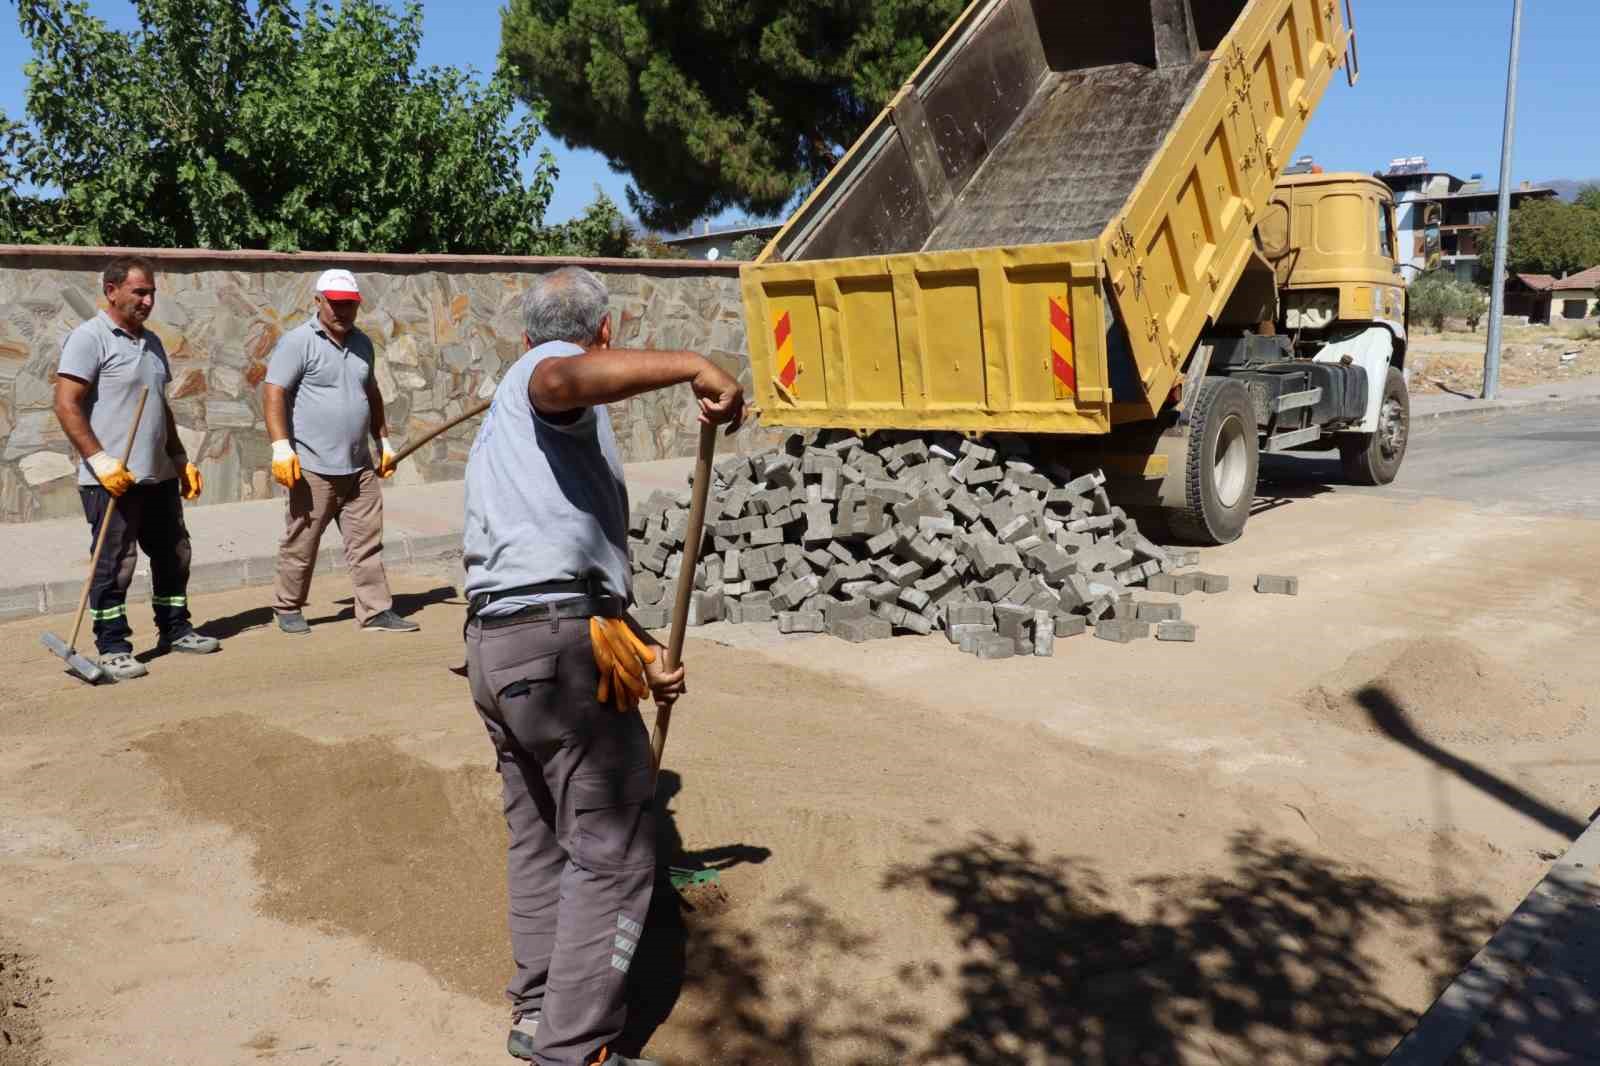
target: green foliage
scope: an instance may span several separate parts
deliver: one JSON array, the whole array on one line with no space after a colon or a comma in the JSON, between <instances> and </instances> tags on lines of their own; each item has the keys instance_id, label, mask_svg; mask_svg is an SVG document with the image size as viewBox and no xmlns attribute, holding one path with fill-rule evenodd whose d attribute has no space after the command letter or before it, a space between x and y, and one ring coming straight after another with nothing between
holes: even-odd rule
<instances>
[{"instance_id":1,"label":"green foliage","mask_svg":"<svg viewBox=\"0 0 1600 1066\"><path fill-rule=\"evenodd\" d=\"M747 261L753 261L758 257L766 245L766 241L757 234L752 233L743 235L734 241L730 247L728 258L732 260Z\"/></svg>"},{"instance_id":2,"label":"green foliage","mask_svg":"<svg viewBox=\"0 0 1600 1066\"><path fill-rule=\"evenodd\" d=\"M1525 201L1511 213L1507 259L1507 273L1539 273L1557 276L1578 272L1600 263L1600 211L1578 204L1570 204L1554 199ZM1487 272L1493 269L1496 224L1491 221L1480 233L1480 263Z\"/></svg>"},{"instance_id":3,"label":"green foliage","mask_svg":"<svg viewBox=\"0 0 1600 1066\"><path fill-rule=\"evenodd\" d=\"M1580 206L1593 211L1600 212L1600 184L1589 184L1581 188L1577 194L1575 202Z\"/></svg>"},{"instance_id":4,"label":"green foliage","mask_svg":"<svg viewBox=\"0 0 1600 1066\"><path fill-rule=\"evenodd\" d=\"M1476 332L1480 322L1490 309L1490 297L1487 291L1477 286L1470 286L1468 292L1465 296L1465 305L1462 312L1470 331Z\"/></svg>"},{"instance_id":5,"label":"green foliage","mask_svg":"<svg viewBox=\"0 0 1600 1066\"><path fill-rule=\"evenodd\" d=\"M137 0L138 31L116 32L90 13L84 0L19 0L19 24L35 56L26 66L28 129L0 115L0 240L185 247L527 254L553 247L591 252L582 242L592 238L614 247L616 206L596 204L584 218L549 232L541 226L557 174L552 156L544 152L524 178L521 167L542 130L539 106L520 116L510 80L499 72L485 83L455 68L416 67L423 17L415 1L397 13L378 0L298 3L293 0Z\"/></svg>"},{"instance_id":6,"label":"green foliage","mask_svg":"<svg viewBox=\"0 0 1600 1066\"><path fill-rule=\"evenodd\" d=\"M1467 318L1474 330L1487 305L1482 293L1474 286L1461 282L1447 271L1437 270L1422 275L1412 283L1407 293L1412 320L1424 322L1437 332L1444 330L1446 318Z\"/></svg>"},{"instance_id":7,"label":"green foliage","mask_svg":"<svg viewBox=\"0 0 1600 1066\"><path fill-rule=\"evenodd\" d=\"M703 216L734 207L755 215L770 215L820 179L916 66L921 57L961 10L963 0L821 0L815 3L707 0L511 0L502 20L502 53L525 99L549 101L548 128L566 142L596 149L631 175L630 205L646 224L676 230Z\"/></svg>"},{"instance_id":8,"label":"green foliage","mask_svg":"<svg viewBox=\"0 0 1600 1066\"><path fill-rule=\"evenodd\" d=\"M632 230L615 202L596 185L596 198L579 218L547 228L539 241L536 254L581 257L630 257L633 240Z\"/></svg>"}]
</instances>

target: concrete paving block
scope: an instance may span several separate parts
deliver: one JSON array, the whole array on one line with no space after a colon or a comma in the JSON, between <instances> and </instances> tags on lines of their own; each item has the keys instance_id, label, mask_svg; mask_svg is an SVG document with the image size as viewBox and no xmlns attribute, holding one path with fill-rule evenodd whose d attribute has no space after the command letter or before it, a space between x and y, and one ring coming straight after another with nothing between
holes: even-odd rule
<instances>
[{"instance_id":1,"label":"concrete paving block","mask_svg":"<svg viewBox=\"0 0 1600 1066\"><path fill-rule=\"evenodd\" d=\"M706 591L696 590L691 592L687 621L688 625L697 626L720 620L723 616L724 599L720 591Z\"/></svg>"},{"instance_id":2,"label":"concrete paving block","mask_svg":"<svg viewBox=\"0 0 1600 1066\"><path fill-rule=\"evenodd\" d=\"M898 627L920 635L932 634L935 624L932 619L921 613L907 610L902 610Z\"/></svg>"},{"instance_id":3,"label":"concrete paving block","mask_svg":"<svg viewBox=\"0 0 1600 1066\"><path fill-rule=\"evenodd\" d=\"M995 616L993 604L980 602L966 602L947 605L946 612L947 619L954 624L973 624L993 627Z\"/></svg>"},{"instance_id":4,"label":"concrete paving block","mask_svg":"<svg viewBox=\"0 0 1600 1066\"><path fill-rule=\"evenodd\" d=\"M972 487L987 485L997 485L1002 479L1003 475L1001 469L995 466L985 466L971 471L966 478L966 484Z\"/></svg>"},{"instance_id":5,"label":"concrete paving block","mask_svg":"<svg viewBox=\"0 0 1600 1066\"><path fill-rule=\"evenodd\" d=\"M1262 574L1256 578L1255 591L1259 594L1270 594L1294 596L1298 596L1298 577Z\"/></svg>"},{"instance_id":6,"label":"concrete paving block","mask_svg":"<svg viewBox=\"0 0 1600 1066\"><path fill-rule=\"evenodd\" d=\"M1016 654L1016 639L1005 637L999 634L992 635L979 635L975 642L974 654L981 660L990 660L1010 658Z\"/></svg>"},{"instance_id":7,"label":"concrete paving block","mask_svg":"<svg viewBox=\"0 0 1600 1066\"><path fill-rule=\"evenodd\" d=\"M998 457L997 451L993 448L982 445L971 439L963 440L958 451L963 455L981 463L993 463Z\"/></svg>"},{"instance_id":8,"label":"concrete paving block","mask_svg":"<svg viewBox=\"0 0 1600 1066\"><path fill-rule=\"evenodd\" d=\"M1008 638L1015 639L1026 635L1026 629L1032 622L1035 612L1031 609L1020 605L1000 604L995 607L995 623L997 631Z\"/></svg>"},{"instance_id":9,"label":"concrete paving block","mask_svg":"<svg viewBox=\"0 0 1600 1066\"><path fill-rule=\"evenodd\" d=\"M924 537L945 536L954 535L958 530L957 522L952 518L947 516L931 516L923 515L917 519L918 532Z\"/></svg>"},{"instance_id":10,"label":"concrete paving block","mask_svg":"<svg viewBox=\"0 0 1600 1066\"><path fill-rule=\"evenodd\" d=\"M1095 625L1095 636L1100 639L1121 643L1128 643L1134 640L1147 638L1150 634L1150 624L1132 619L1102 619Z\"/></svg>"},{"instance_id":11,"label":"concrete paving block","mask_svg":"<svg viewBox=\"0 0 1600 1066\"><path fill-rule=\"evenodd\" d=\"M1146 586L1149 591L1184 596L1200 590L1199 574L1159 574L1148 579Z\"/></svg>"},{"instance_id":12,"label":"concrete paving block","mask_svg":"<svg viewBox=\"0 0 1600 1066\"><path fill-rule=\"evenodd\" d=\"M670 623L670 609L664 604L654 606L635 606L630 612L641 627L648 630L661 629L667 627Z\"/></svg>"},{"instance_id":13,"label":"concrete paving block","mask_svg":"<svg viewBox=\"0 0 1600 1066\"><path fill-rule=\"evenodd\" d=\"M660 603L666 592L667 585L652 573L644 572L633 576L632 584L634 597L637 604L647 606Z\"/></svg>"},{"instance_id":14,"label":"concrete paving block","mask_svg":"<svg viewBox=\"0 0 1600 1066\"><path fill-rule=\"evenodd\" d=\"M784 611L778 613L777 620L780 633L822 633L825 629L824 616L819 612L807 611Z\"/></svg>"},{"instance_id":15,"label":"concrete paving block","mask_svg":"<svg viewBox=\"0 0 1600 1066\"><path fill-rule=\"evenodd\" d=\"M763 546L773 544L782 543L784 538L782 527L764 527L748 533L748 543L753 546Z\"/></svg>"},{"instance_id":16,"label":"concrete paving block","mask_svg":"<svg viewBox=\"0 0 1600 1066\"><path fill-rule=\"evenodd\" d=\"M931 599L927 593L914 588L904 588L900 591L898 602L910 610L923 611L929 604Z\"/></svg>"},{"instance_id":17,"label":"concrete paving block","mask_svg":"<svg viewBox=\"0 0 1600 1066\"><path fill-rule=\"evenodd\" d=\"M872 585L866 592L866 599L875 604L895 602L898 598L901 590L899 585L891 581L881 581Z\"/></svg>"},{"instance_id":18,"label":"concrete paving block","mask_svg":"<svg viewBox=\"0 0 1600 1066\"><path fill-rule=\"evenodd\" d=\"M852 643L860 643L893 637L893 628L890 623L880 618L870 617L862 619L842 619L828 624L826 630L829 634Z\"/></svg>"},{"instance_id":19,"label":"concrete paving block","mask_svg":"<svg viewBox=\"0 0 1600 1066\"><path fill-rule=\"evenodd\" d=\"M1031 632L1032 638L1032 653L1037 657L1049 657L1054 655L1055 624L1052 615L1047 611L1039 610L1034 613Z\"/></svg>"},{"instance_id":20,"label":"concrete paving block","mask_svg":"<svg viewBox=\"0 0 1600 1066\"><path fill-rule=\"evenodd\" d=\"M947 621L944 627L945 634L950 644L961 645L969 635L981 633L995 633L994 627L990 625L974 624L952 624Z\"/></svg>"},{"instance_id":21,"label":"concrete paving block","mask_svg":"<svg viewBox=\"0 0 1600 1066\"><path fill-rule=\"evenodd\" d=\"M1230 584L1229 576L1204 573L1195 573L1192 577L1198 581L1198 590L1207 594L1215 594L1228 591Z\"/></svg>"},{"instance_id":22,"label":"concrete paving block","mask_svg":"<svg viewBox=\"0 0 1600 1066\"><path fill-rule=\"evenodd\" d=\"M1107 617L1116 608L1118 601L1114 595L1099 595L1088 605L1087 618L1089 622L1097 624Z\"/></svg>"},{"instance_id":23,"label":"concrete paving block","mask_svg":"<svg viewBox=\"0 0 1600 1066\"><path fill-rule=\"evenodd\" d=\"M1018 577L1014 572L1002 570L998 572L992 577L984 581L975 588L978 594L990 602L1000 602L1018 583Z\"/></svg>"},{"instance_id":24,"label":"concrete paving block","mask_svg":"<svg viewBox=\"0 0 1600 1066\"><path fill-rule=\"evenodd\" d=\"M973 626L964 626L957 642L961 652L965 654L975 654L979 643L995 634L993 627Z\"/></svg>"},{"instance_id":25,"label":"concrete paving block","mask_svg":"<svg viewBox=\"0 0 1600 1066\"><path fill-rule=\"evenodd\" d=\"M1197 638L1197 627L1195 623L1178 620L1169 620L1158 623L1156 627L1156 639L1160 641L1195 642Z\"/></svg>"},{"instance_id":26,"label":"concrete paving block","mask_svg":"<svg viewBox=\"0 0 1600 1066\"><path fill-rule=\"evenodd\" d=\"M862 619L872 617L871 602L863 598L852 598L847 600L830 600L825 603L823 609L825 621L830 622L847 619Z\"/></svg>"},{"instance_id":27,"label":"concrete paving block","mask_svg":"<svg viewBox=\"0 0 1600 1066\"><path fill-rule=\"evenodd\" d=\"M1054 616L1054 633L1057 638L1063 638L1084 634L1087 630L1087 620L1083 615L1062 613Z\"/></svg>"},{"instance_id":28,"label":"concrete paving block","mask_svg":"<svg viewBox=\"0 0 1600 1066\"><path fill-rule=\"evenodd\" d=\"M1137 605L1135 616L1139 621L1157 623L1181 620L1182 614L1181 604L1170 603L1142 602Z\"/></svg>"}]
</instances>

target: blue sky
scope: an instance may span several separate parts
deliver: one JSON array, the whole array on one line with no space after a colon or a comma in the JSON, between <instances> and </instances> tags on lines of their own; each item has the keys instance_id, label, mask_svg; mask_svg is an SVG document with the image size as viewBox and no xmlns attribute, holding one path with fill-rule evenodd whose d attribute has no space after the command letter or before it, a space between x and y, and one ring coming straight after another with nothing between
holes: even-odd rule
<instances>
[{"instance_id":1,"label":"blue sky","mask_svg":"<svg viewBox=\"0 0 1600 1066\"><path fill-rule=\"evenodd\" d=\"M1353 90L1337 79L1299 148L1329 169L1373 171L1395 156L1424 155L1434 167L1466 176L1476 171L1497 180L1511 0L1354 0L1363 72L1360 84ZM1600 178L1600 111L1592 71L1600 35L1600 5L1593 0L1532 0L1525 9L1514 180ZM499 40L500 4L494 0L425 0L424 62L491 69ZM600 155L551 142L562 171L547 220L562 221L582 211L597 184L625 206L626 176L613 172ZM20 67L29 54L15 31L15 2L0 1L0 109L21 118L23 82ZM134 24L129 0L90 0L90 8L119 27Z\"/></svg>"}]
</instances>

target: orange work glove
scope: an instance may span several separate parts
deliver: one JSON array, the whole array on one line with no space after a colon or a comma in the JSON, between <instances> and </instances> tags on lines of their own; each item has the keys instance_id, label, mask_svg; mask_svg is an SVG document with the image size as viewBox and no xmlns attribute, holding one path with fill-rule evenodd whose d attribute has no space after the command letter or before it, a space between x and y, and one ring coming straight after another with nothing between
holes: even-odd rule
<instances>
[{"instance_id":1,"label":"orange work glove","mask_svg":"<svg viewBox=\"0 0 1600 1066\"><path fill-rule=\"evenodd\" d=\"M180 494L184 500L195 500L201 496L203 489L203 478L198 467L188 460L186 456L180 456L175 460L179 467Z\"/></svg>"},{"instance_id":2,"label":"orange work glove","mask_svg":"<svg viewBox=\"0 0 1600 1066\"><path fill-rule=\"evenodd\" d=\"M136 483L135 478L121 461L102 451L86 459L92 471L103 487L114 497L119 497Z\"/></svg>"},{"instance_id":3,"label":"orange work glove","mask_svg":"<svg viewBox=\"0 0 1600 1066\"><path fill-rule=\"evenodd\" d=\"M292 489L294 485L302 476L299 460L289 441L285 439L271 442L273 451L271 469L274 479L286 489Z\"/></svg>"},{"instance_id":4,"label":"orange work glove","mask_svg":"<svg viewBox=\"0 0 1600 1066\"><path fill-rule=\"evenodd\" d=\"M618 619L590 617L591 640L600 677L596 697L600 703L611 702L619 712L631 709L650 691L645 672L645 665L655 663L655 651L639 640L625 621Z\"/></svg>"},{"instance_id":5,"label":"orange work glove","mask_svg":"<svg viewBox=\"0 0 1600 1066\"><path fill-rule=\"evenodd\" d=\"M383 437L380 442L381 450L381 456L377 470L379 476L386 479L392 477L396 471L395 452L387 437Z\"/></svg>"}]
</instances>

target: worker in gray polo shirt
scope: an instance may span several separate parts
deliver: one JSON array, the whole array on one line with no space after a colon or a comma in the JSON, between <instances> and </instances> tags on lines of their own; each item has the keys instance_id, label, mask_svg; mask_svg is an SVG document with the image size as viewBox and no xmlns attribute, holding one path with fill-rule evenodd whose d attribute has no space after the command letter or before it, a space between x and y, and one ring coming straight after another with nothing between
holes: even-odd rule
<instances>
[{"instance_id":1,"label":"worker in gray polo shirt","mask_svg":"<svg viewBox=\"0 0 1600 1066\"><path fill-rule=\"evenodd\" d=\"M82 458L77 481L92 541L108 509L112 511L103 548L91 579L88 603L101 667L118 682L147 675L149 669L134 658L126 602L140 548L150 560L152 598L160 650L202 654L220 650L219 641L193 631L187 601L191 548L180 499L197 500L203 488L199 469L187 458L165 392L172 376L161 340L144 325L154 307L156 287L154 265L140 256L113 258L101 275L106 308L70 332L61 350L53 406L66 436ZM133 420L143 388L150 390L135 433ZM127 465L111 454L125 451L131 432L134 442Z\"/></svg>"},{"instance_id":2,"label":"worker in gray polo shirt","mask_svg":"<svg viewBox=\"0 0 1600 1066\"><path fill-rule=\"evenodd\" d=\"M687 382L699 401L701 420L738 428L744 397L736 380L697 353L612 350L605 286L589 271L567 267L535 280L522 303L527 352L503 377L467 460L464 546L468 611L466 659L473 698L495 748L509 832L510 926L515 973L508 988L513 1013L508 1052L546 1066L644 1063L615 1052L626 1015L624 985L643 930L655 876L654 774L649 739L635 701L648 690L659 706L669 706L683 690L684 670L666 671L653 641L629 616L628 505L622 467L605 404Z\"/></svg>"},{"instance_id":3,"label":"worker in gray polo shirt","mask_svg":"<svg viewBox=\"0 0 1600 1066\"><path fill-rule=\"evenodd\" d=\"M279 629L290 634L310 633L303 614L321 538L330 521L338 524L353 585L356 621L365 632L414 632L420 627L396 614L382 561L382 496L378 479L394 474L394 451L387 438L384 404L375 380L373 344L355 324L361 294L355 278L348 270L325 270L316 283L315 312L309 321L283 335L270 358L264 388L264 414L272 444L272 476L289 491L285 533L280 545L274 607ZM375 471L367 441L368 435L380 445L380 460Z\"/></svg>"}]
</instances>

